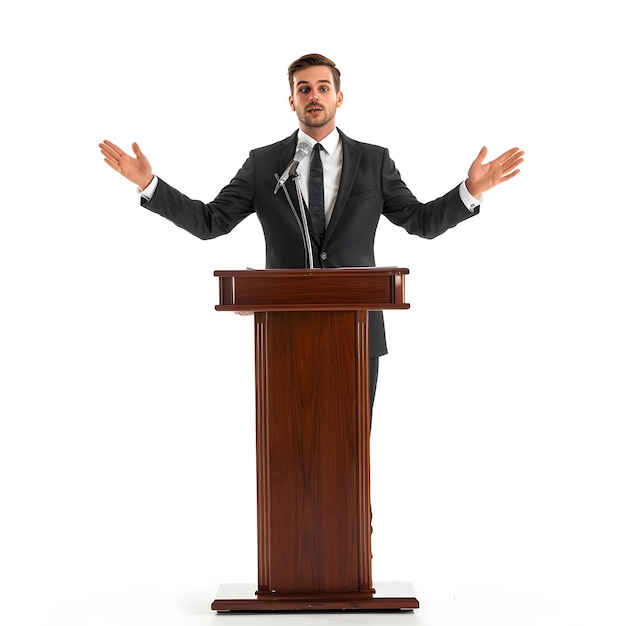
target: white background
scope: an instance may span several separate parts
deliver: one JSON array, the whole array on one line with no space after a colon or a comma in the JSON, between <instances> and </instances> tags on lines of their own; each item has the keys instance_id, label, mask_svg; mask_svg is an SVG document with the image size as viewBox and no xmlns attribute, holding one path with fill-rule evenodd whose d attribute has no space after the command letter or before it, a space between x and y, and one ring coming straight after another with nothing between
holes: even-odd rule
<instances>
[{"instance_id":1,"label":"white background","mask_svg":"<svg viewBox=\"0 0 626 626\"><path fill-rule=\"evenodd\" d=\"M459 183L483 144L492 158L515 144L527 152L521 176L489 192L480 215L430 242L382 222L376 246L378 265L408 266L407 295L411 310L386 314L390 355L382 360L372 437L373 565L375 580L411 580L423 608L398 620L423 624L625 624L624 398L624 44L617 3L460 1L412 4L399 0L325 3L125 0L102 3L39 0L3 7L0 22L2 65L1 131L0 312L0 621L7 624L92 626L205 624L217 619L208 607L220 582L256 582L253 338L252 319L214 311L218 295L213 270L264 266L264 246L259 224L252 216L227 237L204 243L140 207L134 186L104 165L97 144L107 137L127 150L137 140L160 176L189 195L209 201L233 176L251 149L284 138L297 127L288 105L287 65L301 54L318 51L335 59L343 74L344 101L337 123L350 137L387 146L409 186L422 201L434 198ZM318 621L380 622L380 616L319 617Z\"/></svg>"}]
</instances>

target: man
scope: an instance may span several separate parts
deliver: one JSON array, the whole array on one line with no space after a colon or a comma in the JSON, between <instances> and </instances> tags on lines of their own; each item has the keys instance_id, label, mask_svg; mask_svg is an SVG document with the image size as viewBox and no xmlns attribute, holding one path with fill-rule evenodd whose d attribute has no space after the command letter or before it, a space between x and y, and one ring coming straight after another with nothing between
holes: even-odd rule
<instances>
[{"instance_id":1,"label":"man","mask_svg":"<svg viewBox=\"0 0 626 626\"><path fill-rule=\"evenodd\" d=\"M469 170L467 179L442 197L427 203L420 203L404 184L386 148L353 141L335 126L336 111L343 103L339 71L332 60L318 54L310 54L297 59L288 68L290 91L289 104L299 120L299 131L277 143L251 151L249 157L231 182L208 204L190 199L152 174L151 166L137 144L133 144L134 159L108 140L99 146L107 164L137 185L141 193L141 204L202 239L210 239L230 232L239 222L252 213L256 214L263 228L266 244L266 267L270 269L307 267L307 257L302 235L300 219L292 201L300 193L304 203L309 204L311 192L317 199L318 191L308 191L309 178L323 180L319 201L323 206L322 230L317 233L309 211L308 218L314 266L323 268L374 266L374 239L379 217L383 215L412 234L427 238L434 238L467 218L477 215L482 194L496 185L517 175L524 153L515 147L488 163L483 163L487 150L482 148ZM373 402L378 370L378 357L387 353L382 312L370 312L371 398ZM309 175L309 168L317 158L314 149L302 158L298 167L298 186L289 178L284 185L287 193L277 192L276 177L286 170L302 141L312 147L319 142L322 174Z\"/></svg>"}]
</instances>

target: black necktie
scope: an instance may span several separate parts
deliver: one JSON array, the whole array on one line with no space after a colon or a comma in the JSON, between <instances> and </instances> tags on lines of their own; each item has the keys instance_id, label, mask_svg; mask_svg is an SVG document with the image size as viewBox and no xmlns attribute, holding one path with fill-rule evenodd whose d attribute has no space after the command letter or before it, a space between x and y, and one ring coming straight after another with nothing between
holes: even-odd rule
<instances>
[{"instance_id":1,"label":"black necktie","mask_svg":"<svg viewBox=\"0 0 626 626\"><path fill-rule=\"evenodd\" d=\"M323 238L325 231L324 185L322 164L320 156L320 152L321 144L318 143L314 146L311 158L310 166L308 190L309 190L309 210L314 231L320 238Z\"/></svg>"}]
</instances>

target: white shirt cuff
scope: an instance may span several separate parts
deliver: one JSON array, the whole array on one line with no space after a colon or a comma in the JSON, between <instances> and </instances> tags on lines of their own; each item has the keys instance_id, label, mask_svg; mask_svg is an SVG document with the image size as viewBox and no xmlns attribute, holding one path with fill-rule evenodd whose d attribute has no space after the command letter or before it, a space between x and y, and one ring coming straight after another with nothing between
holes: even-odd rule
<instances>
[{"instance_id":1,"label":"white shirt cuff","mask_svg":"<svg viewBox=\"0 0 626 626\"><path fill-rule=\"evenodd\" d=\"M154 175L152 180L146 188L142 190L138 188L137 190L144 199L150 200L153 195L158 183L158 178Z\"/></svg>"},{"instance_id":2,"label":"white shirt cuff","mask_svg":"<svg viewBox=\"0 0 626 626\"><path fill-rule=\"evenodd\" d=\"M482 203L483 198L482 193L478 198L474 198L467 189L465 181L463 181L459 187L459 191L460 197L462 201L468 209L472 214L476 208Z\"/></svg>"}]
</instances>

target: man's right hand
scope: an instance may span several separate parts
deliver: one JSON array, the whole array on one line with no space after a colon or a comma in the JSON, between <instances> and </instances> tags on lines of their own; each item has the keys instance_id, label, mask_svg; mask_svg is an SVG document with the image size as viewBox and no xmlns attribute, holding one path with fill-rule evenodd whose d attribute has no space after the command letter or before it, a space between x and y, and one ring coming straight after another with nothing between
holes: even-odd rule
<instances>
[{"instance_id":1,"label":"man's right hand","mask_svg":"<svg viewBox=\"0 0 626 626\"><path fill-rule=\"evenodd\" d=\"M112 168L137 185L141 191L146 188L153 179L152 169L148 160L141 151L137 143L132 143L132 149L136 157L134 158L127 154L112 142L107 140L99 144L100 149L106 163Z\"/></svg>"}]
</instances>

